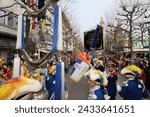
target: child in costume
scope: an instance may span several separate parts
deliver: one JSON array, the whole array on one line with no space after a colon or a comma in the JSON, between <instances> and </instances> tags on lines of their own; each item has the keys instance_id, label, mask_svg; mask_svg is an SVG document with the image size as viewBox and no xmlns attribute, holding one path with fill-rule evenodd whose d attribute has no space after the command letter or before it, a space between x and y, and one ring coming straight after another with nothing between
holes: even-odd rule
<instances>
[{"instance_id":1,"label":"child in costume","mask_svg":"<svg viewBox=\"0 0 150 117\"><path fill-rule=\"evenodd\" d=\"M55 95L54 94L56 83L56 78L55 80L56 74L56 65L53 65L49 71L49 77L47 77L46 82L46 90L48 90L48 99L49 99L54 96L51 95Z\"/></svg>"},{"instance_id":2,"label":"child in costume","mask_svg":"<svg viewBox=\"0 0 150 117\"><path fill-rule=\"evenodd\" d=\"M110 100L115 100L115 99L117 92L117 83L116 85L118 78L118 74L115 70L115 68L114 70L115 64L111 61L108 62L109 72L107 76L108 83L107 88L106 86L109 96L111 97Z\"/></svg>"},{"instance_id":3,"label":"child in costume","mask_svg":"<svg viewBox=\"0 0 150 117\"><path fill-rule=\"evenodd\" d=\"M144 96L144 98L148 98L149 97L147 91L143 82L140 77L141 77L142 70L136 66L135 65L132 65L128 66L121 70L121 74L125 75L125 76L127 80L128 81L124 82L123 86L121 88L119 84L117 87L117 89L121 97L123 97L124 100L141 100Z\"/></svg>"},{"instance_id":4,"label":"child in costume","mask_svg":"<svg viewBox=\"0 0 150 117\"><path fill-rule=\"evenodd\" d=\"M88 84L90 89L89 92L88 96L88 100L108 100L110 98L107 93L107 91L105 87L107 84L107 80L105 76L101 71L97 70L96 70L93 68L92 68L87 72L86 71L85 75L88 79Z\"/></svg>"}]
</instances>

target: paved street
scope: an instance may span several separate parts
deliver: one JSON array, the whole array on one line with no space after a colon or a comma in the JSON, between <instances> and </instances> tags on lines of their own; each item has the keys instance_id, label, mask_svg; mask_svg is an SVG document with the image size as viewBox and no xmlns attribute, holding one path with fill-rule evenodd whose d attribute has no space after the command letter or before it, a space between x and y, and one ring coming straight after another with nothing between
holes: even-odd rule
<instances>
[{"instance_id":1,"label":"paved street","mask_svg":"<svg viewBox=\"0 0 150 117\"><path fill-rule=\"evenodd\" d=\"M70 79L70 73L72 69L70 69L68 73L66 75L66 79L67 89L69 93L69 98L67 99L72 100L86 100L87 98L88 90L89 90L87 82L87 79L86 78L82 78L82 80L78 83L77 83ZM119 82L121 85L124 80L125 82L125 78L121 75L119 75ZM118 94L116 98L117 100L121 100L122 99Z\"/></svg>"}]
</instances>

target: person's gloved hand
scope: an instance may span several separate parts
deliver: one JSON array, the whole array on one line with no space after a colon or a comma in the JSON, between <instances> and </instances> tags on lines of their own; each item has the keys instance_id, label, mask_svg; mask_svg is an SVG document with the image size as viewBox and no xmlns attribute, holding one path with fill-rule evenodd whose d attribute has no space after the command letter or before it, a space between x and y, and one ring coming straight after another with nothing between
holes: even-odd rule
<instances>
[{"instance_id":1,"label":"person's gloved hand","mask_svg":"<svg viewBox=\"0 0 150 117\"><path fill-rule=\"evenodd\" d=\"M121 87L118 83L117 85L117 91L120 92L121 91Z\"/></svg>"}]
</instances>

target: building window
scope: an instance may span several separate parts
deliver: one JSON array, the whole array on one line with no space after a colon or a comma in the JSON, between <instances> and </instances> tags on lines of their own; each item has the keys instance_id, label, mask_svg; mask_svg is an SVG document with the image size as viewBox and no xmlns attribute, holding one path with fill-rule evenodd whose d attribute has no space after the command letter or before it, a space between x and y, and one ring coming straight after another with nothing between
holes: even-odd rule
<instances>
[{"instance_id":1,"label":"building window","mask_svg":"<svg viewBox=\"0 0 150 117\"><path fill-rule=\"evenodd\" d=\"M15 15L14 17L14 28L17 28L18 23L18 19Z\"/></svg>"},{"instance_id":2,"label":"building window","mask_svg":"<svg viewBox=\"0 0 150 117\"><path fill-rule=\"evenodd\" d=\"M4 24L5 22L5 17L0 17L0 24ZM1 10L0 11L0 16L6 15L5 14L5 12Z\"/></svg>"},{"instance_id":3,"label":"building window","mask_svg":"<svg viewBox=\"0 0 150 117\"><path fill-rule=\"evenodd\" d=\"M14 25L13 26L14 21L14 17L13 14L9 14L8 17L8 26L9 26L13 27Z\"/></svg>"},{"instance_id":4,"label":"building window","mask_svg":"<svg viewBox=\"0 0 150 117\"><path fill-rule=\"evenodd\" d=\"M17 28L18 23L18 19L17 16L13 15L14 14L9 14L8 17L8 26L10 26L14 28Z\"/></svg>"}]
</instances>

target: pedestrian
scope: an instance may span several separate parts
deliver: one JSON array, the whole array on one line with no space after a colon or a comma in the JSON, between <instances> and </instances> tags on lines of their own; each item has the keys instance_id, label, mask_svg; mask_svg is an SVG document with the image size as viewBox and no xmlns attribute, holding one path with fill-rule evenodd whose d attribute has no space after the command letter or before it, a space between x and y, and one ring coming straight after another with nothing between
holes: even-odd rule
<instances>
[{"instance_id":1,"label":"pedestrian","mask_svg":"<svg viewBox=\"0 0 150 117\"><path fill-rule=\"evenodd\" d=\"M115 64L111 61L110 60L108 64L109 72L107 76L108 84L106 88L108 92L109 97L110 95L110 100L115 100L116 99L117 89L117 84L116 84L118 80L118 74L115 70L114 67L115 69Z\"/></svg>"},{"instance_id":2,"label":"pedestrian","mask_svg":"<svg viewBox=\"0 0 150 117\"><path fill-rule=\"evenodd\" d=\"M90 71L89 69L89 71L85 73L85 75L88 79L88 83L90 90L89 88L88 100L107 100L111 97L109 97L107 91L105 87L107 84L107 80L103 73L101 71L97 70L96 70L93 68L92 67Z\"/></svg>"},{"instance_id":3,"label":"pedestrian","mask_svg":"<svg viewBox=\"0 0 150 117\"><path fill-rule=\"evenodd\" d=\"M9 61L7 71L6 75L8 79L11 79L13 76L13 64L14 63L10 62Z\"/></svg>"},{"instance_id":4,"label":"pedestrian","mask_svg":"<svg viewBox=\"0 0 150 117\"><path fill-rule=\"evenodd\" d=\"M124 82L122 87L121 88L119 84L117 87L117 89L121 97L123 97L124 100L141 100L144 96L144 98L148 98L148 96L149 98L148 93L143 82L140 77L141 77L142 70L136 66L135 65L131 65L129 66L128 66L123 69L122 68L121 74L125 75L125 76L127 80L128 81Z\"/></svg>"},{"instance_id":5,"label":"pedestrian","mask_svg":"<svg viewBox=\"0 0 150 117\"><path fill-rule=\"evenodd\" d=\"M0 66L0 83L5 81L4 76L3 78L4 72L4 71L3 67Z\"/></svg>"}]
</instances>

